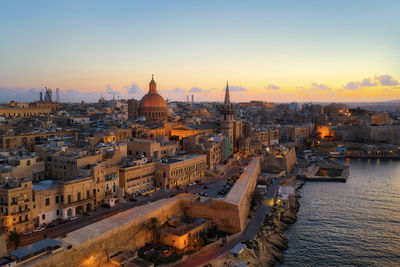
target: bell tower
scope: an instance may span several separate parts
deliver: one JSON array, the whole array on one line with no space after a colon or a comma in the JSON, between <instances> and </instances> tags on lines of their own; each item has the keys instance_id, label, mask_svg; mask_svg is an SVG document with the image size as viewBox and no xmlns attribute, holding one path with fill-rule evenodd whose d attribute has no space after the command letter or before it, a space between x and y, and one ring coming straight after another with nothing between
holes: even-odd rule
<instances>
[{"instance_id":1,"label":"bell tower","mask_svg":"<svg viewBox=\"0 0 400 267\"><path fill-rule=\"evenodd\" d=\"M229 86L227 81L227 83L225 93L225 97L224 104L222 112L221 129L221 133L229 139L230 144L228 152L230 156L233 153L235 144L234 135L233 123L234 121L233 117L234 113L233 107L230 101L229 90Z\"/></svg>"}]
</instances>

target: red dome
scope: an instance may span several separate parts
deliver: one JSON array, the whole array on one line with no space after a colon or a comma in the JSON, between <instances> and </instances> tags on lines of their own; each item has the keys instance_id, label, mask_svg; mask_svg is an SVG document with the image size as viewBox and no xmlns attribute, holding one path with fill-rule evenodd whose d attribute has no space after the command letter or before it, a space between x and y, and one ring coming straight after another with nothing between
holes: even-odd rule
<instances>
[{"instance_id":1,"label":"red dome","mask_svg":"<svg viewBox=\"0 0 400 267\"><path fill-rule=\"evenodd\" d=\"M148 108L167 108L167 105L163 97L160 95L155 91L151 91L148 93L141 99L139 109Z\"/></svg>"}]
</instances>

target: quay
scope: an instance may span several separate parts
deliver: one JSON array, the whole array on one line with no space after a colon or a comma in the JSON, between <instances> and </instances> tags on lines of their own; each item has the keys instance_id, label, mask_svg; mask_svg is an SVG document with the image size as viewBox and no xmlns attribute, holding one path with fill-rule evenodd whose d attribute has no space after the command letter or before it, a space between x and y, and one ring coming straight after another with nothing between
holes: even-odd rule
<instances>
[{"instance_id":1,"label":"quay","mask_svg":"<svg viewBox=\"0 0 400 267\"><path fill-rule=\"evenodd\" d=\"M331 181L346 182L349 174L349 166L338 164L330 164L318 163L308 167L304 169L304 173L301 175L304 180L309 181Z\"/></svg>"}]
</instances>

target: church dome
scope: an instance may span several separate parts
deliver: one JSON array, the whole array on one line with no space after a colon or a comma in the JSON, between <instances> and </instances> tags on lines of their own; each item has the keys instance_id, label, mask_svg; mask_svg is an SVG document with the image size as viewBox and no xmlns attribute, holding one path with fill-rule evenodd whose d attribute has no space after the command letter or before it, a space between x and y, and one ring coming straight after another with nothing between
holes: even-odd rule
<instances>
[{"instance_id":1,"label":"church dome","mask_svg":"<svg viewBox=\"0 0 400 267\"><path fill-rule=\"evenodd\" d=\"M150 91L144 96L143 97L140 102L140 108L165 108L167 107L166 103L164 99L161 95L156 92L152 92Z\"/></svg>"},{"instance_id":2,"label":"church dome","mask_svg":"<svg viewBox=\"0 0 400 267\"><path fill-rule=\"evenodd\" d=\"M139 106L138 115L146 117L146 121L152 122L153 121L165 121L168 116L168 108L166 102L162 96L157 92L156 85L155 81L153 76L149 84L149 90L147 94L141 99Z\"/></svg>"}]
</instances>

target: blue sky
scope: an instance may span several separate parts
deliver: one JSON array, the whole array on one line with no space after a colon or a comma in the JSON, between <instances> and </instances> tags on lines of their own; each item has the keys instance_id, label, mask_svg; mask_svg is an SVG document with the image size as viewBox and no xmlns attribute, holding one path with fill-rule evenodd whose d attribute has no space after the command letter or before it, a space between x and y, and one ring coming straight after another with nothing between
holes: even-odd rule
<instances>
[{"instance_id":1,"label":"blue sky","mask_svg":"<svg viewBox=\"0 0 400 267\"><path fill-rule=\"evenodd\" d=\"M112 97L107 91L111 88L124 98L132 97L139 98L147 91L149 79L154 72L161 93L170 99L183 100L194 91L197 100L222 100L224 86L227 79L234 86L246 89L232 94L233 101L256 99L275 101L288 101L327 100L335 96L336 101L363 101L395 99L400 91L397 85L386 86L377 82L377 87L363 87L345 90L346 84L387 75L397 82L400 78L400 15L400 1L354 1L303 1L2 1L2 15L0 19L0 98L7 101L30 89L39 90L45 86L62 89L65 101L79 93L87 100L95 100L102 92L105 96ZM332 90L316 90L313 84L323 85ZM128 90L133 84L137 90ZM194 87L201 90L190 90Z\"/></svg>"}]
</instances>

